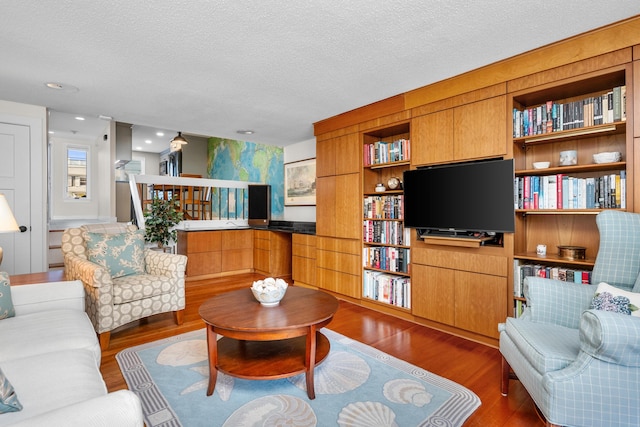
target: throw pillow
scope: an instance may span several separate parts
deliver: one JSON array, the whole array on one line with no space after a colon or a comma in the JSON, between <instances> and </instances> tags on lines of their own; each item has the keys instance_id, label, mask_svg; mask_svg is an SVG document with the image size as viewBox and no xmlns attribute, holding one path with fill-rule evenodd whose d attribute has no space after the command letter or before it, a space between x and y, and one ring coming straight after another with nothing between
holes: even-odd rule
<instances>
[{"instance_id":1,"label":"throw pillow","mask_svg":"<svg viewBox=\"0 0 640 427\"><path fill-rule=\"evenodd\" d=\"M15 316L15 311L12 300L11 294L11 290L9 278L9 274L5 272L0 272L0 319L3 319Z\"/></svg>"},{"instance_id":2,"label":"throw pillow","mask_svg":"<svg viewBox=\"0 0 640 427\"><path fill-rule=\"evenodd\" d=\"M603 282L601 282L598 286L590 308L601 310L621 313L640 317L640 293L631 292L620 289Z\"/></svg>"},{"instance_id":3,"label":"throw pillow","mask_svg":"<svg viewBox=\"0 0 640 427\"><path fill-rule=\"evenodd\" d=\"M89 260L104 267L108 271L112 278L135 274L144 274L145 270L144 257L144 230L137 230L132 232L113 234L85 232L85 238L87 249L87 255Z\"/></svg>"},{"instance_id":4,"label":"throw pillow","mask_svg":"<svg viewBox=\"0 0 640 427\"><path fill-rule=\"evenodd\" d=\"M13 387L0 368L0 414L10 412L16 412L22 410L23 406L19 401L17 396Z\"/></svg>"}]
</instances>

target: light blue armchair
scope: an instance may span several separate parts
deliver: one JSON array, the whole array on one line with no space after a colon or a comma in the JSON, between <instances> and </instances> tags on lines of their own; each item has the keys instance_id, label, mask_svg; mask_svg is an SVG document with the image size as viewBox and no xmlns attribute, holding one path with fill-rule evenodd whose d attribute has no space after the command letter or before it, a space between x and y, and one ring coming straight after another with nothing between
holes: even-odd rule
<instances>
[{"instance_id":1,"label":"light blue armchair","mask_svg":"<svg viewBox=\"0 0 640 427\"><path fill-rule=\"evenodd\" d=\"M533 277L527 279L525 285L527 308L520 318L508 318L505 323L499 325L502 360L501 393L506 396L510 378L517 377L529 393L549 426L640 426L640 317L605 311L589 309L598 283L603 282L627 291L640 292L640 214L603 210L596 219L600 234L600 245L592 275L592 285L584 285Z\"/></svg>"}]
</instances>

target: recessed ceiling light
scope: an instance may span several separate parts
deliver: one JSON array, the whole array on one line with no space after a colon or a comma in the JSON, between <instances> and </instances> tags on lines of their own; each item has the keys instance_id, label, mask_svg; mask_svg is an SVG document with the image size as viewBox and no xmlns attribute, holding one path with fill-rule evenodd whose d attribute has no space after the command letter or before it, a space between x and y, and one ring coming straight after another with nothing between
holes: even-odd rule
<instances>
[{"instance_id":1,"label":"recessed ceiling light","mask_svg":"<svg viewBox=\"0 0 640 427\"><path fill-rule=\"evenodd\" d=\"M135 147L135 150L142 150L142 147Z\"/></svg>"},{"instance_id":2,"label":"recessed ceiling light","mask_svg":"<svg viewBox=\"0 0 640 427\"><path fill-rule=\"evenodd\" d=\"M54 131L50 131L52 130L48 131L48 134L54 134Z\"/></svg>"},{"instance_id":3,"label":"recessed ceiling light","mask_svg":"<svg viewBox=\"0 0 640 427\"><path fill-rule=\"evenodd\" d=\"M155 134L160 137L164 136L164 132L160 132L160 131Z\"/></svg>"},{"instance_id":4,"label":"recessed ceiling light","mask_svg":"<svg viewBox=\"0 0 640 427\"><path fill-rule=\"evenodd\" d=\"M84 117L80 116L76 116L75 119L80 121L84 121L85 119Z\"/></svg>"},{"instance_id":5,"label":"recessed ceiling light","mask_svg":"<svg viewBox=\"0 0 640 427\"><path fill-rule=\"evenodd\" d=\"M43 84L48 88L59 91L64 92L78 92L79 90L77 87L70 85L63 84L58 82L47 82Z\"/></svg>"},{"instance_id":6,"label":"recessed ceiling light","mask_svg":"<svg viewBox=\"0 0 640 427\"><path fill-rule=\"evenodd\" d=\"M246 135L250 135L256 133L252 130L237 130L237 133L240 134Z\"/></svg>"},{"instance_id":7,"label":"recessed ceiling light","mask_svg":"<svg viewBox=\"0 0 640 427\"><path fill-rule=\"evenodd\" d=\"M152 143L152 140L147 139L146 141L145 139L145 143L150 144Z\"/></svg>"}]
</instances>

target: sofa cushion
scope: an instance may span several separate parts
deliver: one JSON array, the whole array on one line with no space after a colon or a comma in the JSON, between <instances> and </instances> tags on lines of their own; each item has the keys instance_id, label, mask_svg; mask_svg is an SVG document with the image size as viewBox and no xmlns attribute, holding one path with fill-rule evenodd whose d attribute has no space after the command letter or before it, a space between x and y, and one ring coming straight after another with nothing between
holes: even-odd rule
<instances>
[{"instance_id":1,"label":"sofa cushion","mask_svg":"<svg viewBox=\"0 0 640 427\"><path fill-rule=\"evenodd\" d=\"M141 274L145 272L144 255L144 231L140 230L136 231L116 234L108 233L102 233L84 232L87 248L87 255L89 260L102 266L107 269L112 278L120 277L133 274Z\"/></svg>"},{"instance_id":2,"label":"sofa cushion","mask_svg":"<svg viewBox=\"0 0 640 427\"><path fill-rule=\"evenodd\" d=\"M144 299L160 295L171 293L174 291L174 279L166 276L144 274L142 275L133 275L120 277L113 280L113 300L114 304L121 304Z\"/></svg>"},{"instance_id":3,"label":"sofa cushion","mask_svg":"<svg viewBox=\"0 0 640 427\"><path fill-rule=\"evenodd\" d=\"M620 313L640 317L640 293L635 293L620 289L601 281L598 286L590 308L595 308L593 309Z\"/></svg>"},{"instance_id":4,"label":"sofa cushion","mask_svg":"<svg viewBox=\"0 0 640 427\"><path fill-rule=\"evenodd\" d=\"M21 420L59 408L96 397L106 395L107 391L106 387L94 358L93 352L82 350L65 350L56 352L15 359L2 362L3 371L10 378L23 406L23 410L19 412L8 413L0 415L0 426L10 425Z\"/></svg>"},{"instance_id":5,"label":"sofa cushion","mask_svg":"<svg viewBox=\"0 0 640 427\"><path fill-rule=\"evenodd\" d=\"M85 312L77 310L66 310L62 309L21 315L0 321L0 335L2 342L0 346L0 364L4 365L4 361L29 357L35 355L70 349L85 349L94 354L94 364L99 367L101 354L94 330Z\"/></svg>"},{"instance_id":6,"label":"sofa cushion","mask_svg":"<svg viewBox=\"0 0 640 427\"><path fill-rule=\"evenodd\" d=\"M0 320L15 316L15 311L13 303L11 294L11 290L9 278L9 274L6 272L0 272Z\"/></svg>"},{"instance_id":7,"label":"sofa cushion","mask_svg":"<svg viewBox=\"0 0 640 427\"><path fill-rule=\"evenodd\" d=\"M522 354L541 375L564 368L576 359L580 349L579 330L557 325L538 323L518 318L507 318L506 325L506 331Z\"/></svg>"},{"instance_id":8,"label":"sofa cushion","mask_svg":"<svg viewBox=\"0 0 640 427\"><path fill-rule=\"evenodd\" d=\"M0 414L19 411L22 409L22 406L13 387L0 368Z\"/></svg>"}]
</instances>

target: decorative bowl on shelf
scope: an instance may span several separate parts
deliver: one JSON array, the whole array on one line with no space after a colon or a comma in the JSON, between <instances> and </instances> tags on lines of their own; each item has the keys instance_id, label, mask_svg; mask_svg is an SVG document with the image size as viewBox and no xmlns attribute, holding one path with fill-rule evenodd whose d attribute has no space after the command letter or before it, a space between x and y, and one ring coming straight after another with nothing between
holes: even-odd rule
<instances>
[{"instance_id":1,"label":"decorative bowl on shelf","mask_svg":"<svg viewBox=\"0 0 640 427\"><path fill-rule=\"evenodd\" d=\"M577 164L577 151L575 150L566 150L568 151L564 151L560 152L559 164L562 166L566 166L575 165Z\"/></svg>"},{"instance_id":2,"label":"decorative bowl on shelf","mask_svg":"<svg viewBox=\"0 0 640 427\"><path fill-rule=\"evenodd\" d=\"M617 162L621 160L622 156L620 152L602 152L593 155L594 163L599 164L610 163Z\"/></svg>"},{"instance_id":3,"label":"decorative bowl on shelf","mask_svg":"<svg viewBox=\"0 0 640 427\"><path fill-rule=\"evenodd\" d=\"M533 168L536 169L545 169L549 167L550 166L550 162L548 161L544 162L534 162L533 164Z\"/></svg>"},{"instance_id":4,"label":"decorative bowl on shelf","mask_svg":"<svg viewBox=\"0 0 640 427\"><path fill-rule=\"evenodd\" d=\"M266 279L253 282L251 290L255 298L264 306L269 307L278 305L284 296L286 292L288 285L283 279L267 278Z\"/></svg>"}]
</instances>

